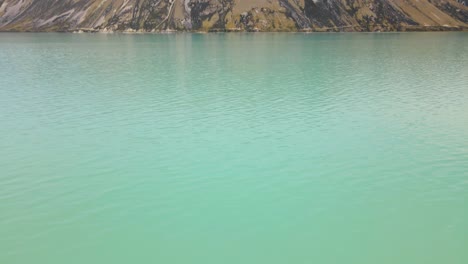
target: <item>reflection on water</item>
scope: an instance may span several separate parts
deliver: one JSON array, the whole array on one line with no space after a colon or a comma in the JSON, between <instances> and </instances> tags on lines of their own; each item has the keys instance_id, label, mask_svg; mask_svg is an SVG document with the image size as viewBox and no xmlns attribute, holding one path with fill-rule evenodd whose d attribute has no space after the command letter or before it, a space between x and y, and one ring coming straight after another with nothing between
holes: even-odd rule
<instances>
[{"instance_id":1,"label":"reflection on water","mask_svg":"<svg viewBox=\"0 0 468 264\"><path fill-rule=\"evenodd\" d=\"M0 263L127 263L135 261L169 263L468 263L468 225L468 88L468 56L467 35L462 33L414 33L408 34L198 34L142 35L3 34L0 38Z\"/></svg>"}]
</instances>

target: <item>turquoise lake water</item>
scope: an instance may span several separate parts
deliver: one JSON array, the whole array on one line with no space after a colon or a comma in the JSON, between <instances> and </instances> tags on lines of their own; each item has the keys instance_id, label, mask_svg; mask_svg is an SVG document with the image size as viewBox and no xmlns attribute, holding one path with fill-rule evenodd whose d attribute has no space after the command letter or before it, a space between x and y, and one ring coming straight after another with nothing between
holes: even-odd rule
<instances>
[{"instance_id":1,"label":"turquoise lake water","mask_svg":"<svg viewBox=\"0 0 468 264\"><path fill-rule=\"evenodd\" d=\"M162 35L23 34L1 33L0 38L0 264L31 263L204 263L259 263L454 264L468 264L468 33L343 34L184 34Z\"/></svg>"}]
</instances>

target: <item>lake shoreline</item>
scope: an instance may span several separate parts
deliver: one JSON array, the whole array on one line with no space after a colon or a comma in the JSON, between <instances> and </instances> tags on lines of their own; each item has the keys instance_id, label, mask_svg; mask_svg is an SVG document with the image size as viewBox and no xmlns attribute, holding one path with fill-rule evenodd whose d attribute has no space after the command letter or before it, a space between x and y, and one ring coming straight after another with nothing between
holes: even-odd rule
<instances>
[{"instance_id":1,"label":"lake shoreline","mask_svg":"<svg viewBox=\"0 0 468 264\"><path fill-rule=\"evenodd\" d=\"M186 33L196 33L200 34L215 33L394 33L417 32L468 32L468 27L433 26L414 26L412 27L408 27L402 30L366 31L367 30L359 31L349 31L330 29L313 29L295 30L287 31L288 30L269 31L236 29L221 29L199 30L159 30L155 31L127 29L123 30L111 30L103 29L83 28L79 28L71 30L0 30L0 33L90 33L113 34L115 33L120 34L163 34Z\"/></svg>"}]
</instances>

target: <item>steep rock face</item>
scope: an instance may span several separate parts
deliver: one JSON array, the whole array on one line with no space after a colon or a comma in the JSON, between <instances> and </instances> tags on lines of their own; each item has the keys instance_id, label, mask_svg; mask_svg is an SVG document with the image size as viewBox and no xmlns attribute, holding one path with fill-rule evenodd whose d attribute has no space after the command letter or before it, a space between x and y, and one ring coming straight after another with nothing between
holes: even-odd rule
<instances>
[{"instance_id":1,"label":"steep rock face","mask_svg":"<svg viewBox=\"0 0 468 264\"><path fill-rule=\"evenodd\" d=\"M166 30L226 31L375 31L468 29L468 1L462 0L0 0L0 31L131 31L150 32Z\"/></svg>"}]
</instances>

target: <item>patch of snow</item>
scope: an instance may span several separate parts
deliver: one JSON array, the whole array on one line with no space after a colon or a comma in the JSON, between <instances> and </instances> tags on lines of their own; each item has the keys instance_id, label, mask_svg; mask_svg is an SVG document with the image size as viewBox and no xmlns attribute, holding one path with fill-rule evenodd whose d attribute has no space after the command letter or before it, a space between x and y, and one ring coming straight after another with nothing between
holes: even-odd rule
<instances>
[{"instance_id":1,"label":"patch of snow","mask_svg":"<svg viewBox=\"0 0 468 264\"><path fill-rule=\"evenodd\" d=\"M80 11L75 14L70 18L72 21L76 21L76 25L77 25L81 24L84 20L86 16L86 12L87 11L83 10L81 11Z\"/></svg>"},{"instance_id":2,"label":"patch of snow","mask_svg":"<svg viewBox=\"0 0 468 264\"><path fill-rule=\"evenodd\" d=\"M38 25L39 27L55 22L53 21L59 18L68 18L74 11L74 9L72 9L59 15L54 16L44 21L43 19L39 20L39 23Z\"/></svg>"},{"instance_id":3,"label":"patch of snow","mask_svg":"<svg viewBox=\"0 0 468 264\"><path fill-rule=\"evenodd\" d=\"M430 13L439 20L441 21L440 17L439 17L435 14L432 12Z\"/></svg>"},{"instance_id":4,"label":"patch of snow","mask_svg":"<svg viewBox=\"0 0 468 264\"><path fill-rule=\"evenodd\" d=\"M24 0L21 0L14 5L9 7L5 7L6 9L6 13L2 16L5 18L15 17L20 14L20 11L22 7L24 4ZM3 4L2 5L3 7Z\"/></svg>"}]
</instances>

